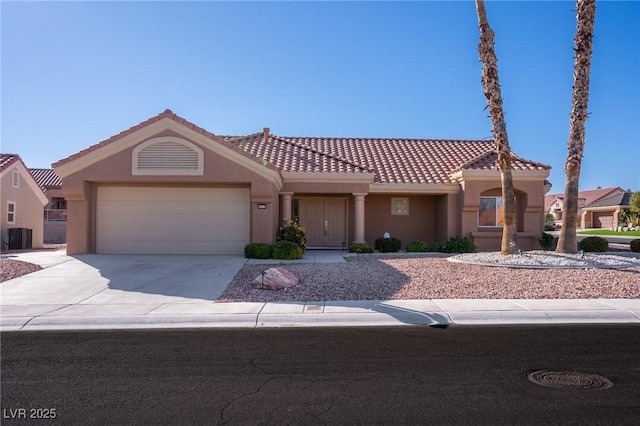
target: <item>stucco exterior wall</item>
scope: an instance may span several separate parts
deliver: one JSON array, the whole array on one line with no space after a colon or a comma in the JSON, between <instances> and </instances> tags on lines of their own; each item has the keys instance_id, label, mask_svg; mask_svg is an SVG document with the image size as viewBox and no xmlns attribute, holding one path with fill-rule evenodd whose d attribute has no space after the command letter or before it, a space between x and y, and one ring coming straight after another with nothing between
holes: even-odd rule
<instances>
[{"instance_id":1,"label":"stucco exterior wall","mask_svg":"<svg viewBox=\"0 0 640 426\"><path fill-rule=\"evenodd\" d=\"M67 249L68 254L95 253L96 201L97 187L101 185L134 186L167 186L180 187L189 186L212 187L249 187L251 196L251 242L275 242L279 213L278 192L273 183L256 173L228 159L214 153L204 147L204 168L202 176L132 175L132 157L135 145L63 178L62 190L67 201L68 216ZM266 204L267 209L258 209L258 204ZM255 167L264 167L256 162Z\"/></svg>"},{"instance_id":2,"label":"stucco exterior wall","mask_svg":"<svg viewBox=\"0 0 640 426\"><path fill-rule=\"evenodd\" d=\"M438 219L438 199L442 196L428 195L407 195L401 194L395 195L369 194L365 199L365 236L367 243L373 246L376 239L382 237L385 232L389 232L391 236L401 240L403 250L411 241L436 241L438 237L438 224L443 222L442 218ZM407 198L409 202L409 215L391 215L391 209L392 198Z\"/></svg>"},{"instance_id":3,"label":"stucco exterior wall","mask_svg":"<svg viewBox=\"0 0 640 426\"><path fill-rule=\"evenodd\" d=\"M29 185L26 180L32 179L27 170L19 163L4 171L0 179L0 192L1 196L0 209L1 214L0 229L2 250L6 250L9 241L8 236L8 230L11 228L28 228L32 229L32 248L41 248L43 245L43 220L45 202L43 202L44 196L41 192L39 196ZM8 201L15 202L15 223L8 223L7 218L7 205ZM20 183L18 188L14 187L12 181L12 176L13 170L17 170L20 174Z\"/></svg>"},{"instance_id":4,"label":"stucco exterior wall","mask_svg":"<svg viewBox=\"0 0 640 426\"><path fill-rule=\"evenodd\" d=\"M463 198L461 232L462 236L472 235L479 251L495 251L500 250L502 233L502 227L478 227L478 220L480 196L501 196L501 184L500 179L491 180L468 181L462 183L462 192ZM516 194L518 245L521 250L529 250L538 248L537 239L544 230L544 183L540 181L527 180L521 181L514 180L514 190Z\"/></svg>"}]
</instances>

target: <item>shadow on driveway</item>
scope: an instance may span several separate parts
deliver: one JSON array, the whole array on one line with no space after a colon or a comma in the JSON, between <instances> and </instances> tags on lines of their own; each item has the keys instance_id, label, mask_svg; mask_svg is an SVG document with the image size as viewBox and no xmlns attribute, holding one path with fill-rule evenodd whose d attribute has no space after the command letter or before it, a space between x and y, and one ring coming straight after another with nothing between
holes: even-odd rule
<instances>
[{"instance_id":1,"label":"shadow on driveway","mask_svg":"<svg viewBox=\"0 0 640 426\"><path fill-rule=\"evenodd\" d=\"M239 255L90 255L73 255L74 259L89 267L85 280L92 281L92 275L106 279L107 288L99 293L84 301L84 303L133 303L143 301L145 295L158 295L179 298L212 301L219 297L237 272L247 260ZM90 274L90 269L95 270L94 274Z\"/></svg>"}]
</instances>

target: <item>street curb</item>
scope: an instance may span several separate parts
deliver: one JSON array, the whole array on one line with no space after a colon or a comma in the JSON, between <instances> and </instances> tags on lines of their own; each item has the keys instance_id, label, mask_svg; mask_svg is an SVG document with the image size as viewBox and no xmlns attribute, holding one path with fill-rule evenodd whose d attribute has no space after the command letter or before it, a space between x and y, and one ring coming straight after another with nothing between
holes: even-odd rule
<instances>
[{"instance_id":1,"label":"street curb","mask_svg":"<svg viewBox=\"0 0 640 426\"><path fill-rule=\"evenodd\" d=\"M486 325L605 324L640 323L640 311L636 312L629 310L567 310L545 311L457 311L424 313L406 310L395 310L387 312L336 313L325 313L311 314L249 313L161 316L137 315L98 317L83 316L21 317L5 317L0 319L0 331L83 330L190 328L279 328L302 327L358 327L381 326L414 326L418 325L444 328L450 325Z\"/></svg>"}]
</instances>

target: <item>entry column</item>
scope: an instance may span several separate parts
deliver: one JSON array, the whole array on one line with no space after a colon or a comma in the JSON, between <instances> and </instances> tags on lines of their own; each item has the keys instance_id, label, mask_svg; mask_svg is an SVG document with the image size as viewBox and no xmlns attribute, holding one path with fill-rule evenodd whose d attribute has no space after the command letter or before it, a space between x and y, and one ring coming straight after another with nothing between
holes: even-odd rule
<instances>
[{"instance_id":1,"label":"entry column","mask_svg":"<svg viewBox=\"0 0 640 426\"><path fill-rule=\"evenodd\" d=\"M354 217L355 215L354 224L354 243L365 243L365 198L368 193L353 193L354 199Z\"/></svg>"},{"instance_id":2,"label":"entry column","mask_svg":"<svg viewBox=\"0 0 640 426\"><path fill-rule=\"evenodd\" d=\"M282 197L282 213L281 217L282 221L288 221L292 220L292 196L295 194L292 192L281 192L280 194Z\"/></svg>"}]
</instances>

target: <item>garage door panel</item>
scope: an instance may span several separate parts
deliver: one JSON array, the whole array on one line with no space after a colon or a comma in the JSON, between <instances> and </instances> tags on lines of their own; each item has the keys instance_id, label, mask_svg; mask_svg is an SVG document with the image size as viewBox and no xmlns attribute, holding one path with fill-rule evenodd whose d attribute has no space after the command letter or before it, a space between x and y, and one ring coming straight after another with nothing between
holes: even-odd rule
<instances>
[{"instance_id":1,"label":"garage door panel","mask_svg":"<svg viewBox=\"0 0 640 426\"><path fill-rule=\"evenodd\" d=\"M245 188L173 188L99 187L96 213L97 253L241 253L250 238L250 191Z\"/></svg>"},{"instance_id":2,"label":"garage door panel","mask_svg":"<svg viewBox=\"0 0 640 426\"><path fill-rule=\"evenodd\" d=\"M593 212L593 226L597 228L603 228L608 229L613 227L613 214L610 212Z\"/></svg>"}]
</instances>

